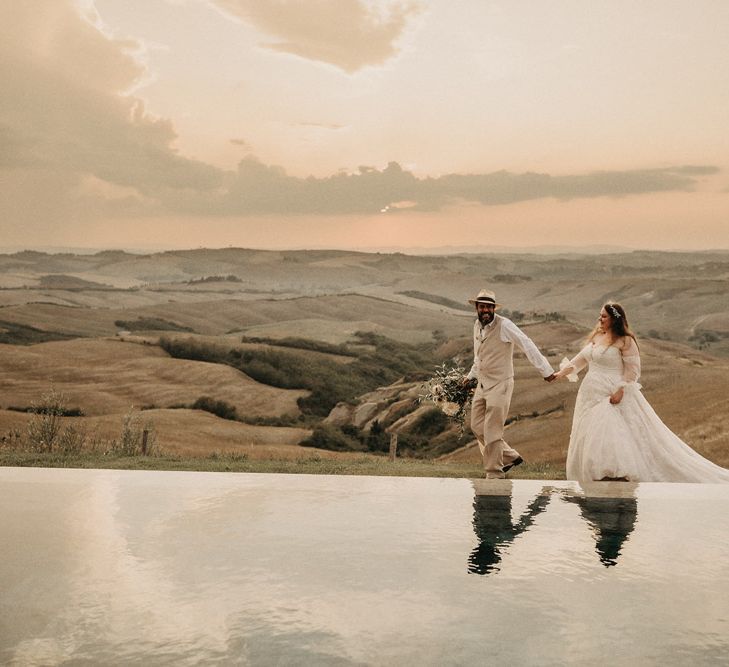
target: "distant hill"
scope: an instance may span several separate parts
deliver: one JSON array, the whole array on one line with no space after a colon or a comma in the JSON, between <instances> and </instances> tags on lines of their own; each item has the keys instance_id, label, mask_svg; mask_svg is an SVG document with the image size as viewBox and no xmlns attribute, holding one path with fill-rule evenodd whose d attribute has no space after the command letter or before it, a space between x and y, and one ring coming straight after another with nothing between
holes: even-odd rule
<instances>
[{"instance_id":1,"label":"distant hill","mask_svg":"<svg viewBox=\"0 0 729 667\"><path fill-rule=\"evenodd\" d=\"M372 247L365 249L369 252L377 252L392 253L397 252L415 255L443 255L466 254L534 254L538 255L571 254L586 255L623 253L632 252L636 249L623 246L607 245L565 246L547 245L519 246L500 246L480 245L476 244L468 246L410 247Z\"/></svg>"},{"instance_id":2,"label":"distant hill","mask_svg":"<svg viewBox=\"0 0 729 667\"><path fill-rule=\"evenodd\" d=\"M266 306L244 304L302 297L317 298L357 294L405 305L422 312L422 318L440 319L448 329L449 317L483 286L493 289L506 308L526 314L555 312L582 326L591 326L606 299L618 300L626 307L632 324L641 336L684 343L729 357L729 255L728 251L678 252L635 251L580 254L574 249L562 254L504 253L414 256L401 253L372 253L332 250L269 251L236 248L158 252L144 255L120 251L107 251L91 254L20 252L0 256L0 319L54 331L54 323L77 321L77 325L64 324L58 331L83 335L102 335L112 330L114 320L163 319L204 332L222 328L264 327L253 335L277 336L276 327L284 321L300 323L310 336L325 335L306 322L316 319L344 321L363 320L356 311L323 318L308 312L306 302L287 304L288 316L254 321L244 311L261 312ZM410 331L431 325L385 309L377 326ZM227 326L216 311L229 311ZM225 281L207 281L209 276L226 276ZM70 316L59 308L77 308ZM402 316L408 320L400 326L396 319ZM113 316L101 311L114 308ZM221 321L217 328L207 323Z\"/></svg>"},{"instance_id":3,"label":"distant hill","mask_svg":"<svg viewBox=\"0 0 729 667\"><path fill-rule=\"evenodd\" d=\"M51 289L75 290L86 289L105 289L112 286L73 276L64 274L50 274L40 276L39 281L39 287Z\"/></svg>"}]
</instances>

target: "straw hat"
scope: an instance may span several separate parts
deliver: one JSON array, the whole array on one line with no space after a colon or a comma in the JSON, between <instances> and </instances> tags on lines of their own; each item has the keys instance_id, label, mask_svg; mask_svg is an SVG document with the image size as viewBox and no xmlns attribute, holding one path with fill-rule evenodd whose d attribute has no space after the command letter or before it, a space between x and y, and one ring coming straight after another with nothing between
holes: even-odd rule
<instances>
[{"instance_id":1,"label":"straw hat","mask_svg":"<svg viewBox=\"0 0 729 667\"><path fill-rule=\"evenodd\" d=\"M497 304L495 294L493 291L482 289L474 299L469 299L468 302L469 304L474 305L478 303L488 303L492 304L496 307L500 307L502 305L498 303Z\"/></svg>"}]
</instances>

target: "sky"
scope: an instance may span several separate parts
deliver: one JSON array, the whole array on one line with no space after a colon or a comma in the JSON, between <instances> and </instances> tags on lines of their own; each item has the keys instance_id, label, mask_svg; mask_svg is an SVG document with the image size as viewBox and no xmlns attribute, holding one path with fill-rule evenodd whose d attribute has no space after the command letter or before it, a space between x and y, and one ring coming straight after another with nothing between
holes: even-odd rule
<instances>
[{"instance_id":1,"label":"sky","mask_svg":"<svg viewBox=\"0 0 729 667\"><path fill-rule=\"evenodd\" d=\"M729 75L729 3L721 0L197 0L0 0L0 248L58 247L151 249L235 246L265 248L468 248L596 245L675 250L729 248Z\"/></svg>"}]
</instances>

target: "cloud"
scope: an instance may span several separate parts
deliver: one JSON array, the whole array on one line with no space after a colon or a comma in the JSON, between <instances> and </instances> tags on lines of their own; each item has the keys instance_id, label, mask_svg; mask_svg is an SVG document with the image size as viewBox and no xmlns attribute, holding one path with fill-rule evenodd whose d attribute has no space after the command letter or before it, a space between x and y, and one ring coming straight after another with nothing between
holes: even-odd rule
<instances>
[{"instance_id":1,"label":"cloud","mask_svg":"<svg viewBox=\"0 0 729 667\"><path fill-rule=\"evenodd\" d=\"M27 0L21 3L0 3L0 83L4 92L0 98L0 176L5 184L0 214L16 223L37 217L39 192L56 218L73 217L74 199L78 195L85 203L90 182L106 183L135 191L141 201L155 201L168 190L182 189L210 190L222 183L222 172L215 167L179 156L172 147L176 136L171 122L148 115L141 100L127 94L146 72L133 54L140 46L131 40L116 40L102 33L90 17L80 15L74 2ZM99 199L108 198L104 187L98 188Z\"/></svg>"},{"instance_id":2,"label":"cloud","mask_svg":"<svg viewBox=\"0 0 729 667\"><path fill-rule=\"evenodd\" d=\"M436 180L425 198L437 206L444 198L478 202L486 205L507 204L548 197L564 200L605 196L614 197L660 192L679 191L690 191L698 184L697 176L716 174L719 168L711 166L681 166L670 168L618 171L598 171L585 174L554 176L536 173L515 174L504 171L481 175L448 175Z\"/></svg>"},{"instance_id":3,"label":"cloud","mask_svg":"<svg viewBox=\"0 0 729 667\"><path fill-rule=\"evenodd\" d=\"M695 188L701 177L718 173L718 168L711 166L680 166L672 168L595 172L584 174L552 176L548 174L532 173L519 174L503 171L486 174L450 174L435 178L431 177L419 178L393 161L383 170L361 165L356 173L340 173L324 178L299 178L288 175L281 167L266 165L249 156L240 162L237 173L228 174L223 187L200 198L192 191L189 197L176 197L165 204L182 213L237 215L272 214L300 215L307 214L345 214L395 213L399 210L410 209L433 211L455 203L469 202L487 206L512 204L543 198L566 200L581 198L618 197L660 192L686 192Z\"/></svg>"},{"instance_id":4,"label":"cloud","mask_svg":"<svg viewBox=\"0 0 729 667\"><path fill-rule=\"evenodd\" d=\"M252 150L252 146L244 139L240 138L234 138L229 140L231 144L238 146L250 152Z\"/></svg>"},{"instance_id":5,"label":"cloud","mask_svg":"<svg viewBox=\"0 0 729 667\"><path fill-rule=\"evenodd\" d=\"M381 65L397 54L396 42L402 35L411 19L421 12L421 4L412 0L389 0L378 8L363 0L262 0L209 0L228 14L250 23L262 31L275 37L277 41L261 44L266 48L333 65L348 73L356 72L366 66Z\"/></svg>"},{"instance_id":6,"label":"cloud","mask_svg":"<svg viewBox=\"0 0 729 667\"><path fill-rule=\"evenodd\" d=\"M341 130L347 127L344 125L333 123L304 122L300 122L298 125L301 127L335 131Z\"/></svg>"},{"instance_id":7,"label":"cloud","mask_svg":"<svg viewBox=\"0 0 729 667\"><path fill-rule=\"evenodd\" d=\"M139 217L178 214L209 216L246 216L260 214L313 215L380 214L394 215L403 210L437 210L454 203L469 202L488 206L548 198L561 199L619 197L658 192L692 191L703 177L719 172L715 166L693 166L552 176L545 173L450 174L437 177L418 177L395 162L382 169L362 165L355 173L340 172L326 177L301 178L287 174L284 169L246 156L232 172L178 154L173 146L177 135L171 121L149 115L141 101L129 93L146 73L143 65L134 57L140 44L107 36L93 21L81 15L72 0L26 0L16 3L0 3L0 180L0 233L20 243L29 224L38 232L73 234L78 221L101 221L111 216ZM318 17L331 3L313 0L305 5ZM365 12L361 4L341 0L350 13ZM258 8L289 7L289 0L276 3L254 3ZM232 143L250 152L247 140L233 137Z\"/></svg>"}]
</instances>

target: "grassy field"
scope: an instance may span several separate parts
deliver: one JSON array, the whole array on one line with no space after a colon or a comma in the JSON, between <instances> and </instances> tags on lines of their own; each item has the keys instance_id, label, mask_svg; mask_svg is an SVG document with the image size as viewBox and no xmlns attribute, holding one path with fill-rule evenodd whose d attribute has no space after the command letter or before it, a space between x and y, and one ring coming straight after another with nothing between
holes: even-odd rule
<instances>
[{"instance_id":1,"label":"grassy field","mask_svg":"<svg viewBox=\"0 0 729 667\"><path fill-rule=\"evenodd\" d=\"M225 365L171 358L157 346L136 344L115 339L79 339L25 346L0 345L3 360L0 366L0 407L28 405L52 386L66 395L70 404L81 409L85 415L99 415L125 412L130 406L152 406L163 408L173 405L191 404L199 397L205 395L225 400L238 408L240 414L271 416L298 414L297 399L308 394L304 390L282 389L260 384L237 370Z\"/></svg>"},{"instance_id":2,"label":"grassy field","mask_svg":"<svg viewBox=\"0 0 729 667\"><path fill-rule=\"evenodd\" d=\"M158 347L108 339L77 339L24 346L0 345L3 362L0 366L0 435L12 430L25 431L30 415L6 408L28 408L50 385L66 394L69 408L81 410L83 416L64 418L103 441L116 437L121 421L132 405L142 409L141 418L155 430L161 449L173 458L203 460L223 452L246 457L249 465L264 465L264 460L285 461L295 469L298 461L315 454L321 459L347 461L362 456L362 451L327 451L299 446L315 425L311 420L299 421L298 399L309 391L279 388L260 383L225 364L171 358ZM668 426L702 455L725 467L729 466L729 362L676 343L642 340L644 394ZM516 387L506 437L528 461L558 472L564 469L576 386L566 382L546 384L520 354L516 360ZM562 356L576 353L585 331L568 323L547 322L523 327L547 351L554 366ZM463 465L478 469L480 455L468 432L454 451L441 455L437 465ZM190 407L204 394L235 407L241 420L233 421ZM464 339L450 339L443 347L443 354L452 355L469 343ZM332 357L323 352L290 349L312 362ZM242 349L287 349L274 345L241 343ZM388 355L377 363L389 366L395 361ZM352 358L347 358L346 368L352 366ZM427 456L440 456L436 450Z\"/></svg>"},{"instance_id":3,"label":"grassy field","mask_svg":"<svg viewBox=\"0 0 729 667\"><path fill-rule=\"evenodd\" d=\"M16 451L0 447L0 466L29 467L181 471L301 474L391 476L420 477L476 478L484 476L480 466L466 463L453 463L407 459L399 459L393 462L384 457L362 456L343 458L324 458L317 455L292 460L282 459L255 460L241 454L214 454L204 457L187 457L166 455L152 456L106 456L102 454L85 453L67 456ZM564 469L550 464L539 464L531 465L526 463L509 473L510 479L564 479Z\"/></svg>"}]
</instances>

